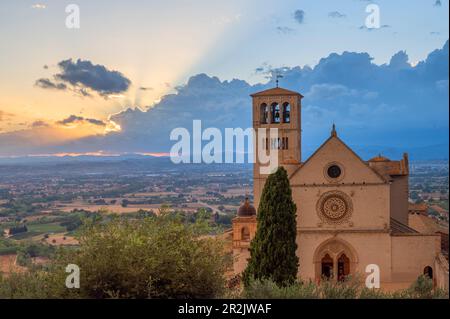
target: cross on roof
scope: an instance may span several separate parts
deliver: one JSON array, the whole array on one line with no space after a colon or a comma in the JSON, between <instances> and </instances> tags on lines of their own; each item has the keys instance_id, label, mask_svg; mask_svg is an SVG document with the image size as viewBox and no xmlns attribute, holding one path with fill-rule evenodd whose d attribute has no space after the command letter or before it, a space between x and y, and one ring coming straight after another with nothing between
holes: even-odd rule
<instances>
[{"instance_id":1,"label":"cross on roof","mask_svg":"<svg viewBox=\"0 0 450 319\"><path fill-rule=\"evenodd\" d=\"M279 74L277 74L276 77L276 86L278 89L279 85L279 79L282 78L283 78L283 76Z\"/></svg>"}]
</instances>

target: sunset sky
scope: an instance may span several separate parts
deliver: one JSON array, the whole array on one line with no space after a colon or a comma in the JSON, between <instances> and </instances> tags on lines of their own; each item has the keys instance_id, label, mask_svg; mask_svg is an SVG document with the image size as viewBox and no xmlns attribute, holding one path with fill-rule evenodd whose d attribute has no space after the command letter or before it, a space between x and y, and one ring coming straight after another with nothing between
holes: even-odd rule
<instances>
[{"instance_id":1,"label":"sunset sky","mask_svg":"<svg viewBox=\"0 0 450 319\"><path fill-rule=\"evenodd\" d=\"M345 51L368 53L376 65L389 64L393 55L400 51L406 51L409 65L413 68L435 50L442 49L448 39L448 0L399 1L327 0L313 1L217 0L168 0L164 1L118 0L43 0L39 1L17 0L1 0L0 8L0 156L39 154L54 154L64 152L164 152L164 147L132 146L125 141L133 135L121 136L121 132L132 127L124 110L138 108L144 111L158 104L166 94L178 94L180 87L187 87L193 76L204 73L221 81L237 79L245 81L249 91L267 83L273 69L283 67L293 68L318 65L321 59L333 53L341 54ZM366 17L365 7L372 2L380 6L381 28L373 31L363 27ZM68 29L65 25L67 4L76 3L80 9L81 29ZM448 120L438 120L444 115L448 115L448 108L436 109L435 118L429 118L439 130L448 128ZM448 72L436 80L436 85L448 95ZM82 140L87 137L96 137L96 144L87 143L85 148ZM122 143L130 147L110 147L115 143ZM328 130L330 119L324 128L310 135ZM420 146L433 145L422 140ZM302 92L301 81L296 89ZM246 89L242 91L242 97L248 93ZM160 107L170 103L164 100ZM146 127L141 122L136 127ZM104 135L107 140L97 140ZM377 90L378 97L384 93ZM331 82L325 79L320 84ZM373 143L386 143L380 140Z\"/></svg>"}]
</instances>

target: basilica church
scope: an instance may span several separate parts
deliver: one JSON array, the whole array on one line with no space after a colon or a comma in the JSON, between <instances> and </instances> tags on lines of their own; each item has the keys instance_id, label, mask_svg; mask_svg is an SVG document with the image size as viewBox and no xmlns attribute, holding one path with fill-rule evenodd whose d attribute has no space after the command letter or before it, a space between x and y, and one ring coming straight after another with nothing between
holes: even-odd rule
<instances>
[{"instance_id":1,"label":"basilica church","mask_svg":"<svg viewBox=\"0 0 450 319\"><path fill-rule=\"evenodd\" d=\"M440 234L420 232L410 226L408 174L409 170L408 155L404 154L400 160L392 160L380 155L366 161L359 157L339 136L338 131L333 124L328 139L304 162L301 155L301 103L303 97L300 93L278 87L252 94L253 127L257 133L264 129L277 128L279 137L275 143L269 140L261 146L257 142L254 147L277 148L278 164L286 169L292 190L292 196L297 208L297 254L299 261L298 278L319 282L324 279L339 280L349 275L367 276L366 266L377 265L379 269L381 288L392 290L406 288L422 274L426 274L432 278L435 285L448 290L448 261L441 250L441 238ZM257 228L257 210L267 175L261 174L260 165L256 162L253 173L254 201L253 206L247 199L239 209L237 217L233 219L233 242L234 272L237 276L244 270L250 256L249 247Z\"/></svg>"}]
</instances>

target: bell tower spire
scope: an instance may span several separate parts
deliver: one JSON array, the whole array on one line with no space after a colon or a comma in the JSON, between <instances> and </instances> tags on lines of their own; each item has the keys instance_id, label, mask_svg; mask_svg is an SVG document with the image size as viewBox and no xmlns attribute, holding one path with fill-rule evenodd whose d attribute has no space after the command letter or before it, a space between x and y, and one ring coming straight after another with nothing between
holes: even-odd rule
<instances>
[{"instance_id":1,"label":"bell tower spire","mask_svg":"<svg viewBox=\"0 0 450 319\"><path fill-rule=\"evenodd\" d=\"M282 88L278 86L278 79L283 76L277 74L276 79L277 87L253 94L251 96L253 100L253 127L256 137L254 148L255 159L254 170L254 206L258 207L261 192L268 174L262 174L260 169L263 165L259 162L258 154L276 154L278 161L278 166L282 166L291 171L287 168L298 167L301 161L301 100L303 97L300 93ZM277 129L278 135L275 137L271 136L270 129ZM264 136L260 136L265 132Z\"/></svg>"}]
</instances>

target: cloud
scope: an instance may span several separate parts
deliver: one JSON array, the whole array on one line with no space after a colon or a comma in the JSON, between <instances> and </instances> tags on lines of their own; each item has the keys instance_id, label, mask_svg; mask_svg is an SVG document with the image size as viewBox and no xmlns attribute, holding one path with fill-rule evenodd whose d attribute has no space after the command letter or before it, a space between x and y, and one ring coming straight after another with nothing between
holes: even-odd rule
<instances>
[{"instance_id":1,"label":"cloud","mask_svg":"<svg viewBox=\"0 0 450 319\"><path fill-rule=\"evenodd\" d=\"M32 128L34 128L49 127L50 125L50 124L44 121L40 120L36 121L34 121L31 125Z\"/></svg>"},{"instance_id":2,"label":"cloud","mask_svg":"<svg viewBox=\"0 0 450 319\"><path fill-rule=\"evenodd\" d=\"M38 149L39 152L89 152L103 150L110 152L168 152L174 143L169 137L172 129L180 127L192 131L192 120L202 119L202 128L215 127L223 131L227 127L252 127L252 108L249 94L275 86L275 73L283 74L280 86L302 93L305 97L302 102L302 138L305 156L315 149L328 136L331 123L336 122L340 136L351 145L364 145L364 149L383 150L382 146L400 150L392 156L401 156L401 152L409 149L448 143L448 113L449 59L448 40L443 47L433 51L422 61L412 66L405 50L394 53L388 64L376 65L369 53L353 52L333 53L319 60L318 65L275 68L263 63L256 71L269 77L267 83L251 85L241 80L222 81L216 77L200 74L190 77L187 83L174 88L175 92L162 97L158 103L144 110L131 107L110 117L109 121L116 123L122 129L105 135L87 137L66 143ZM10 154L14 152L32 152L34 148L22 146L20 151L11 135L0 134L0 154ZM68 117L64 122L87 121L83 116ZM445 154L446 149L442 148L439 154Z\"/></svg>"},{"instance_id":3,"label":"cloud","mask_svg":"<svg viewBox=\"0 0 450 319\"><path fill-rule=\"evenodd\" d=\"M278 26L276 29L278 33L283 34L290 34L294 32L295 30L291 28L284 26Z\"/></svg>"},{"instance_id":4,"label":"cloud","mask_svg":"<svg viewBox=\"0 0 450 319\"><path fill-rule=\"evenodd\" d=\"M56 123L60 125L66 126L74 124L87 123L88 123L99 126L105 126L107 125L104 121L90 118L86 118L79 116L74 115L70 115L70 116L64 119L57 122Z\"/></svg>"},{"instance_id":5,"label":"cloud","mask_svg":"<svg viewBox=\"0 0 450 319\"><path fill-rule=\"evenodd\" d=\"M111 71L102 65L95 65L89 61L78 59L75 63L72 59L61 61L58 65L62 72L54 76L62 81L67 82L75 86L79 86L85 89L90 89L98 93L103 96L116 93L122 93L128 90L131 83L129 79L123 76L123 74L117 71Z\"/></svg>"},{"instance_id":6,"label":"cloud","mask_svg":"<svg viewBox=\"0 0 450 319\"><path fill-rule=\"evenodd\" d=\"M389 65L389 67L397 69L406 69L411 68L411 64L409 62L409 58L406 52L407 51L399 51L391 57Z\"/></svg>"},{"instance_id":7,"label":"cloud","mask_svg":"<svg viewBox=\"0 0 450 319\"><path fill-rule=\"evenodd\" d=\"M296 10L294 13L294 18L299 24L303 24L304 23L305 15L305 11L303 10Z\"/></svg>"},{"instance_id":8,"label":"cloud","mask_svg":"<svg viewBox=\"0 0 450 319\"><path fill-rule=\"evenodd\" d=\"M0 122L2 122L3 121L11 118L14 117L14 114L4 111L0 110Z\"/></svg>"},{"instance_id":9,"label":"cloud","mask_svg":"<svg viewBox=\"0 0 450 319\"><path fill-rule=\"evenodd\" d=\"M35 83L35 86L45 89L66 90L67 89L67 85L63 83L56 83L47 78L40 78L42 79L38 79Z\"/></svg>"},{"instance_id":10,"label":"cloud","mask_svg":"<svg viewBox=\"0 0 450 319\"><path fill-rule=\"evenodd\" d=\"M365 25L361 25L358 29L362 30L371 31L384 29L389 28L390 28L393 26L386 24L382 25L380 25L380 27L369 28Z\"/></svg>"},{"instance_id":11,"label":"cloud","mask_svg":"<svg viewBox=\"0 0 450 319\"><path fill-rule=\"evenodd\" d=\"M35 5L34 3L31 7L31 8L36 9L46 9L46 5L45 4L37 3Z\"/></svg>"},{"instance_id":12,"label":"cloud","mask_svg":"<svg viewBox=\"0 0 450 319\"><path fill-rule=\"evenodd\" d=\"M151 87L139 87L139 90L144 91L150 91L155 90Z\"/></svg>"},{"instance_id":13,"label":"cloud","mask_svg":"<svg viewBox=\"0 0 450 319\"><path fill-rule=\"evenodd\" d=\"M346 16L346 15L337 11L333 11L329 13L328 16L332 18L345 18Z\"/></svg>"},{"instance_id":14,"label":"cloud","mask_svg":"<svg viewBox=\"0 0 450 319\"><path fill-rule=\"evenodd\" d=\"M442 5L442 4L441 0L436 0L434 4L434 6L439 7L443 6Z\"/></svg>"},{"instance_id":15,"label":"cloud","mask_svg":"<svg viewBox=\"0 0 450 319\"><path fill-rule=\"evenodd\" d=\"M104 65L96 65L89 61L79 59L75 61L69 59L58 62L58 67L61 71L53 76L55 81L43 78L36 81L36 85L45 89L57 89L62 90L69 89L75 92L81 96L92 96L91 92L96 92L101 96L106 98L110 95L115 95L126 92L131 85L131 81L121 73L117 71L108 70Z\"/></svg>"}]
</instances>

